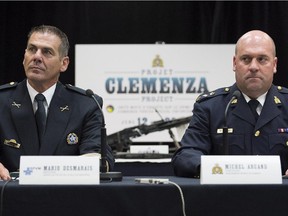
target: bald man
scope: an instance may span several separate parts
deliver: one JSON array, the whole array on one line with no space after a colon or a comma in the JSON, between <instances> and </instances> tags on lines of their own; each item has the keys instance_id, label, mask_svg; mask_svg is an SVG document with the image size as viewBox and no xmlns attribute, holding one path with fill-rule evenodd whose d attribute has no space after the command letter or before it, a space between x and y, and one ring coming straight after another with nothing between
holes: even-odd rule
<instances>
[{"instance_id":1,"label":"bald man","mask_svg":"<svg viewBox=\"0 0 288 216\"><path fill-rule=\"evenodd\" d=\"M232 128L228 135L228 153L231 155L280 155L281 163L282 173L287 175L288 163L288 89L280 86L273 85L273 77L277 70L277 61L275 44L273 40L267 33L257 30L252 30L240 37L236 44L233 60L233 70L235 74L236 83L229 87L220 88L207 94L203 94L198 97L194 105L192 119L181 141L181 146L175 153L172 160L175 175L186 177L198 177L200 174L200 161L201 155L216 155L223 154L223 135L222 131L224 124L226 106L232 98L235 91L240 91L238 98L231 103L227 114L227 124L228 128ZM249 107L249 103L254 104L254 108Z\"/></svg>"}]
</instances>

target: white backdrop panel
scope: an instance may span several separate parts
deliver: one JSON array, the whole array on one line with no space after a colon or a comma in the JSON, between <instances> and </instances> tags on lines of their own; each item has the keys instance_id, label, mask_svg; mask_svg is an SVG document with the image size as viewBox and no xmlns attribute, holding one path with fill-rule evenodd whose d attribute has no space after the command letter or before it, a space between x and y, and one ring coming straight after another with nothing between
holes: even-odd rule
<instances>
[{"instance_id":1,"label":"white backdrop panel","mask_svg":"<svg viewBox=\"0 0 288 216\"><path fill-rule=\"evenodd\" d=\"M116 45L76 44L75 81L75 85L85 89L91 89L104 99L103 110L105 116L107 132L108 135L127 128L141 124L151 124L152 122L161 120L160 115L166 120L191 116L194 103L198 95L204 92L214 90L220 87L229 86L234 83L234 73L232 69L232 63L234 52L234 45L227 44L215 45L201 44L193 45L189 44L173 45L162 44L148 45L141 44L127 45ZM132 141L141 142L168 142L172 141L167 130L151 133L147 135L136 138ZM187 125L185 125L177 129L173 128L176 138L180 140Z\"/></svg>"}]
</instances>

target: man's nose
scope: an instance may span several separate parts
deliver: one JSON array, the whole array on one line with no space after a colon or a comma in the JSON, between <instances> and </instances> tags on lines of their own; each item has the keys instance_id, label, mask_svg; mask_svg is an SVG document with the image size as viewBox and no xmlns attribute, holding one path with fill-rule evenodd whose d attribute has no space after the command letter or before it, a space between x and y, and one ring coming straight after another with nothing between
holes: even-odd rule
<instances>
[{"instance_id":1,"label":"man's nose","mask_svg":"<svg viewBox=\"0 0 288 216\"><path fill-rule=\"evenodd\" d=\"M257 60L258 59L252 59L252 60L249 66L250 71L254 72L252 71L258 71L259 69L259 64Z\"/></svg>"},{"instance_id":2,"label":"man's nose","mask_svg":"<svg viewBox=\"0 0 288 216\"><path fill-rule=\"evenodd\" d=\"M42 61L42 54L40 49L39 49L34 53L34 57L33 61L36 63L41 63Z\"/></svg>"}]
</instances>

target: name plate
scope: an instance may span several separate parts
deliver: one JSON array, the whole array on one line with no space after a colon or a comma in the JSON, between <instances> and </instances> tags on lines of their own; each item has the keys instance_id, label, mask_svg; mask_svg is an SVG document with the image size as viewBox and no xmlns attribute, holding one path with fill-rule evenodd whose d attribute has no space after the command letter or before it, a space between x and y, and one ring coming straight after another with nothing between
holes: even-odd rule
<instances>
[{"instance_id":1,"label":"name plate","mask_svg":"<svg viewBox=\"0 0 288 216\"><path fill-rule=\"evenodd\" d=\"M227 156L229 155L221 156L211 156L213 155L206 156L202 155L201 158L201 162L200 183L203 184L282 184L282 176L281 171L280 156Z\"/></svg>"},{"instance_id":2,"label":"name plate","mask_svg":"<svg viewBox=\"0 0 288 216\"><path fill-rule=\"evenodd\" d=\"M60 185L72 185L70 184L84 185L88 184L91 185L95 185L99 184L100 179L99 168L99 164L100 156L98 155L88 157L82 156L21 156L20 160L19 183L23 185L31 184Z\"/></svg>"}]
</instances>

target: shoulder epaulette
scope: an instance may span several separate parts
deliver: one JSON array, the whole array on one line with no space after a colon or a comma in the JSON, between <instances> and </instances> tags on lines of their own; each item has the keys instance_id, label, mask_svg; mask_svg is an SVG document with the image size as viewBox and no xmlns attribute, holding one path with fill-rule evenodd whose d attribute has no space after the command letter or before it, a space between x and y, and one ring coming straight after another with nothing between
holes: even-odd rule
<instances>
[{"instance_id":1,"label":"shoulder epaulette","mask_svg":"<svg viewBox=\"0 0 288 216\"><path fill-rule=\"evenodd\" d=\"M86 95L86 91L85 90L78 87L74 86L70 84L67 84L65 85L68 90L71 90L75 92L79 93L83 95Z\"/></svg>"},{"instance_id":2,"label":"shoulder epaulette","mask_svg":"<svg viewBox=\"0 0 288 216\"><path fill-rule=\"evenodd\" d=\"M288 94L288 88L286 88L281 86L277 86L278 91L281 93Z\"/></svg>"},{"instance_id":3,"label":"shoulder epaulette","mask_svg":"<svg viewBox=\"0 0 288 216\"><path fill-rule=\"evenodd\" d=\"M224 95L230 93L230 87L223 87L225 88L220 88L214 91L208 92L209 93L204 93L198 96L196 100L196 102L201 102L206 100L220 95Z\"/></svg>"},{"instance_id":4,"label":"shoulder epaulette","mask_svg":"<svg viewBox=\"0 0 288 216\"><path fill-rule=\"evenodd\" d=\"M17 86L19 84L16 82L11 82L0 86L0 90L2 90L12 88Z\"/></svg>"}]
</instances>

